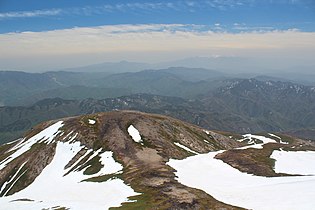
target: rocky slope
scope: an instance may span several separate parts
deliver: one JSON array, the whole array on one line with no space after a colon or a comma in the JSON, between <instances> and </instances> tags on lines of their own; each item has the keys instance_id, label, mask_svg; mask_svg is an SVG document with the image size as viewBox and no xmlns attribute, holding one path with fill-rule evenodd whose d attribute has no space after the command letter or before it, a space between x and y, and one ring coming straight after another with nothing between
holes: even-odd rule
<instances>
[{"instance_id":1,"label":"rocky slope","mask_svg":"<svg viewBox=\"0 0 315 210\"><path fill-rule=\"evenodd\" d=\"M275 166L275 160L283 155L283 151L315 151L315 143L286 136L277 136L273 134L257 135L248 134L243 136L230 133L209 131L169 117L155 114L149 114L133 111L114 111L105 113L98 113L45 122L28 131L23 138L0 147L0 206L7 209L115 209L239 209L238 205L247 208L256 207L258 198L244 200L236 189L252 192L246 184L240 188L234 188L233 184L242 184L244 177L229 186L233 176L226 179L220 178L238 172L235 176L250 176L246 173L253 174L258 177L253 181L253 186L267 186L269 191L277 193L276 188L280 177L293 177L292 182L285 181L284 186L299 187L302 191L315 184L313 176L299 176L303 174L315 174L314 168L302 173L290 173ZM281 209L287 205L281 199L282 193L278 192L278 197ZM230 172L217 173L216 169L221 168L223 164ZM265 180L266 176L275 177L270 185L269 179ZM266 199L266 208L270 204L274 205L270 200ZM315 157L312 153L305 152L301 156L310 155ZM298 183L308 183L306 188ZM309 159L302 159L307 166ZM307 194L306 198L313 195L313 191ZM229 198L240 198L241 202ZM236 195L229 194L236 190ZM189 179L184 178L188 175Z\"/></svg>"}]
</instances>

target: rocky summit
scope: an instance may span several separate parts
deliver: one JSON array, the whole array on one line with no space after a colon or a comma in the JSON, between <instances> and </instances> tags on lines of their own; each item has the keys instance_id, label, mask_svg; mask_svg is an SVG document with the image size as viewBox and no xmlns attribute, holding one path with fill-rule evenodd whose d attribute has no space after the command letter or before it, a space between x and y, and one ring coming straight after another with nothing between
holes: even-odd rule
<instances>
[{"instance_id":1,"label":"rocky summit","mask_svg":"<svg viewBox=\"0 0 315 210\"><path fill-rule=\"evenodd\" d=\"M4 145L0 146L0 207L6 209L184 209L229 209L252 208L257 203L248 202L250 206L234 200L230 200L217 193L216 182L226 191L226 187L233 189L233 185L227 186L209 172L217 173L217 169L222 170L220 176L223 177L229 174L238 173L237 177L243 174L266 179L266 175L275 182L278 178L298 177L298 181L294 179L290 183L304 182L314 185L314 176L308 176L306 181L304 173L297 171L293 173L278 169L275 163L281 152L289 152L298 151L303 152L315 150L314 143L285 136L277 136L273 134L262 136L248 134L243 136L230 133L209 131L173 118L154 114L149 114L133 111L114 111L60 119L43 123L33 128L22 138ZM221 165L206 171L207 167L215 167L217 163L222 164L234 171L225 173ZM270 186L270 183L256 181L253 188L264 185ZM227 197L235 197L243 200L240 192L237 196L231 194ZM209 183L213 182L213 191L209 191ZM315 196L312 190L308 196ZM208 158L214 156L206 162L203 158ZM242 179L238 179L237 183L241 184ZM188 161L183 164L176 161ZM225 180L233 181L233 177ZM313 174L312 169L307 175ZM188 173L188 179L184 178Z\"/></svg>"}]
</instances>

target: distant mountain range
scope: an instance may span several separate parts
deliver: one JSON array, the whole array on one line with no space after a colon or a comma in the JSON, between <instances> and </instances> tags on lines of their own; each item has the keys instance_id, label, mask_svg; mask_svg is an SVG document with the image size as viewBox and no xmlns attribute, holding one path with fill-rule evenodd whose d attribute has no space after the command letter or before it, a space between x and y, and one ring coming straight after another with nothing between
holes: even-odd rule
<instances>
[{"instance_id":1,"label":"distant mountain range","mask_svg":"<svg viewBox=\"0 0 315 210\"><path fill-rule=\"evenodd\" d=\"M0 121L1 141L8 140L15 138L28 128L42 121L76 115L115 110L136 110L167 115L195 124L208 129L232 131L241 133L269 131L270 132L293 132L299 136L304 137L303 133L307 134L311 130L315 128L315 88L310 86L305 86L287 82L261 81L254 79L230 79L221 81L216 88L203 90L204 94L200 95L194 99L186 99L178 97L147 94L137 94L115 98L99 99L69 100L59 98L42 100L31 106L21 107L4 107L0 108ZM151 87L148 83L138 82L144 86ZM134 77L135 82L140 77ZM133 78L129 76L131 82L132 84ZM307 138L314 139L308 135ZM154 80L150 82L154 85ZM153 72L144 72L150 74ZM299 131L304 129L305 132Z\"/></svg>"},{"instance_id":2,"label":"distant mountain range","mask_svg":"<svg viewBox=\"0 0 315 210\"><path fill-rule=\"evenodd\" d=\"M216 88L216 83L209 82L224 77L224 74L219 72L205 69L179 68L169 68L160 70L145 70L141 72L113 74L101 72L85 73L87 72L51 72L41 73L9 72L0 72L0 104L13 106L22 105L30 105L41 99L57 97L58 96L67 99L76 99L93 98L100 99L110 97L114 97L138 93L146 93L173 96L179 96L187 98L194 97L201 94L215 86Z\"/></svg>"}]
</instances>

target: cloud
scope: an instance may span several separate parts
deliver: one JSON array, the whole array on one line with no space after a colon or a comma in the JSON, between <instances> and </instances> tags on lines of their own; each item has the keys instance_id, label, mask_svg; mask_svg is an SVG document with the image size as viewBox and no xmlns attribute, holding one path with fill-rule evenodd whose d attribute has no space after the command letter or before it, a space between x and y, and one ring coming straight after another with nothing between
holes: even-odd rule
<instances>
[{"instance_id":1,"label":"cloud","mask_svg":"<svg viewBox=\"0 0 315 210\"><path fill-rule=\"evenodd\" d=\"M127 3L107 4L96 6L77 7L71 8L59 8L43 10L24 11L12 12L0 13L0 20L16 18L24 18L37 17L50 16L73 15L84 16L93 15L98 15L107 13L116 12L144 11L146 12L162 10L185 11L194 11L200 9L215 9L224 10L228 8L245 5L243 4L247 2L251 2L251 0L205 0L201 1L192 0L188 1L180 1L142 2Z\"/></svg>"},{"instance_id":2,"label":"cloud","mask_svg":"<svg viewBox=\"0 0 315 210\"><path fill-rule=\"evenodd\" d=\"M26 11L14 12L0 13L0 21L1 19L16 18L24 18L33 17L50 16L54 16L59 15L63 12L62 11L61 9L52 9L48 10L42 10Z\"/></svg>"},{"instance_id":3,"label":"cloud","mask_svg":"<svg viewBox=\"0 0 315 210\"><path fill-rule=\"evenodd\" d=\"M12 12L0 13L0 20L16 18L45 17L43 16L55 16L76 15L80 16L99 15L107 13L128 12L148 12L165 10L193 12L201 10L227 10L232 8L248 6L254 5L258 3L277 4L284 4L303 5L311 7L315 7L314 0L280 0L276 1L266 0L201 0L179 0L177 1L162 1L156 2L152 1L144 2L135 2L110 4L104 4L96 6L75 7L69 8L58 8L42 10L24 11Z\"/></svg>"},{"instance_id":4,"label":"cloud","mask_svg":"<svg viewBox=\"0 0 315 210\"><path fill-rule=\"evenodd\" d=\"M206 26L200 25L170 24L145 24L143 25L111 25L95 27L80 27L68 29L39 32L27 32L0 34L0 44L1 64L0 69L12 69L18 65L24 68L35 68L40 63L47 68L53 69L57 65L62 66L63 62L68 62L67 66L84 65L83 60L87 63L102 62L105 58L117 60L136 58L140 61L145 62L151 55L151 60L156 61L158 55L163 59L170 60L180 55L191 56L202 56L211 54L230 55L243 55L254 56L254 55L274 57L276 59L288 56L293 58L286 64L292 63L294 59L304 59L302 63L314 63L312 56L315 52L315 32L302 32L295 29L289 30L247 31L240 33L231 33L224 31L215 32ZM94 59L98 56L98 60ZM71 57L71 63L69 57Z\"/></svg>"},{"instance_id":5,"label":"cloud","mask_svg":"<svg viewBox=\"0 0 315 210\"><path fill-rule=\"evenodd\" d=\"M255 48L260 49L273 48L283 48L295 46L315 48L314 33L300 32L296 29L291 29L283 31L275 30L270 30L267 28L261 28L269 30L258 30L234 34L225 31L219 32L215 32L206 26L200 25L170 24L145 24L143 25L111 25L95 27L80 27L69 29L58 30L39 32L26 32L1 34L0 39L1 47L0 51L2 55L9 54L13 55L33 52L34 53L66 53L97 52L95 51L107 52L125 50L131 51L178 50L194 48L198 49L203 48Z\"/></svg>"}]
</instances>

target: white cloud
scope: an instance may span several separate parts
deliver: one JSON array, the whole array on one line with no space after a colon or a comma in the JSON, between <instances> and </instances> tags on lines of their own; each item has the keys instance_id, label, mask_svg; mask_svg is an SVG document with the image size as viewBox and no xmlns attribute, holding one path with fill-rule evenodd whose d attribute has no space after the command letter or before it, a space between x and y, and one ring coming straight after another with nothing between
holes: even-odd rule
<instances>
[{"instance_id":1,"label":"white cloud","mask_svg":"<svg viewBox=\"0 0 315 210\"><path fill-rule=\"evenodd\" d=\"M60 8L44 10L23 11L13 12L0 13L0 20L11 18L23 18L36 17L49 16L72 15L97 15L112 12L147 11L147 12L155 10L171 10L194 11L200 8L213 8L223 10L231 7L242 6L244 1L238 0L206 0L202 1L190 0L191 1L186 1L150 2L152 1L144 2L108 4L96 6L91 6L71 8ZM244 0L246 2L250 2L250 0Z\"/></svg>"},{"instance_id":2,"label":"white cloud","mask_svg":"<svg viewBox=\"0 0 315 210\"><path fill-rule=\"evenodd\" d=\"M247 52L251 56L259 54L259 56L288 56L299 58L308 59L311 54L315 54L315 33L293 30L277 31L279 30L256 31L252 31L233 34L226 32L215 32L201 25L165 24L151 24L147 25L114 25L94 27L77 28L39 32L29 32L0 34L0 44L1 64L0 69L6 67L8 68L18 64L23 66L23 62L27 62L30 66L46 60L57 62L60 57L64 57L71 56L78 59L73 59L73 64L85 59L84 56L89 55L99 55L100 62L107 58L112 59L114 54L116 59L127 59L139 54L139 60L145 61L151 55L154 62L156 54L167 55L168 60L182 54L189 56L198 56L206 54L237 55Z\"/></svg>"},{"instance_id":3,"label":"white cloud","mask_svg":"<svg viewBox=\"0 0 315 210\"><path fill-rule=\"evenodd\" d=\"M0 21L1 19L16 18L23 18L30 17L47 16L54 16L59 15L63 12L62 11L61 9L51 9L49 10L40 10L28 11L10 12L4 13L0 13Z\"/></svg>"}]
</instances>

